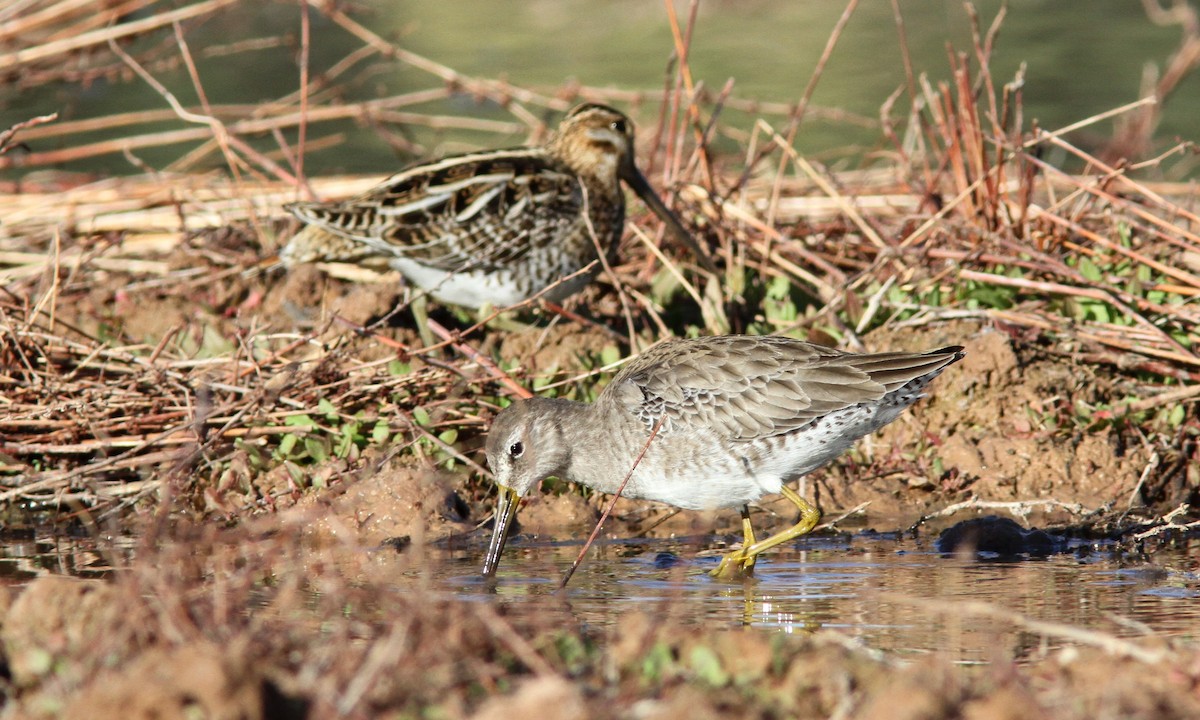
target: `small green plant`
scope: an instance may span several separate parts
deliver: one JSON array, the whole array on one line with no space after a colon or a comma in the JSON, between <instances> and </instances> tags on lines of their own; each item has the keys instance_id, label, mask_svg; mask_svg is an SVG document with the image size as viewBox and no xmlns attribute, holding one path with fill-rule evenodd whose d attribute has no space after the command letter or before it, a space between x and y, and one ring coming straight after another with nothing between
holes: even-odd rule
<instances>
[{"instance_id":1,"label":"small green plant","mask_svg":"<svg viewBox=\"0 0 1200 720\"><path fill-rule=\"evenodd\" d=\"M721 658L714 650L705 645L695 645L688 654L688 664L691 670L699 680L712 687L719 688L729 684L731 680L730 674L723 666Z\"/></svg>"},{"instance_id":2,"label":"small green plant","mask_svg":"<svg viewBox=\"0 0 1200 720\"><path fill-rule=\"evenodd\" d=\"M642 659L640 671L642 682L647 686L656 686L660 684L670 675L675 673L677 665L674 649L666 642L660 641L653 645Z\"/></svg>"},{"instance_id":3,"label":"small green plant","mask_svg":"<svg viewBox=\"0 0 1200 720\"><path fill-rule=\"evenodd\" d=\"M299 413L285 417L283 424L293 430L282 435L271 453L272 460L303 466L308 464L324 462L334 458L343 459L354 459L369 444L383 444L391 438L390 426L382 419L370 420L362 410L351 416L344 416L328 399L322 398L317 405L317 417L308 413ZM249 444L242 444L251 454L252 462L263 462L262 455Z\"/></svg>"},{"instance_id":4,"label":"small green plant","mask_svg":"<svg viewBox=\"0 0 1200 720\"><path fill-rule=\"evenodd\" d=\"M554 649L570 675L581 675L596 661L597 651L596 646L573 632L561 632L553 638Z\"/></svg>"},{"instance_id":5,"label":"small green plant","mask_svg":"<svg viewBox=\"0 0 1200 720\"><path fill-rule=\"evenodd\" d=\"M792 296L793 288L787 276L780 275L773 278L767 285L766 291L762 306L767 325L776 327L794 323L798 316L798 308Z\"/></svg>"},{"instance_id":6,"label":"small green plant","mask_svg":"<svg viewBox=\"0 0 1200 720\"><path fill-rule=\"evenodd\" d=\"M411 447L419 456L432 458L435 464L451 471L459 463L454 452L450 452L447 448L458 449L455 445L458 440L459 432L457 428L447 428L435 433L435 428L433 419L424 407L416 407L411 412L411 417L414 424L425 431Z\"/></svg>"},{"instance_id":7,"label":"small green plant","mask_svg":"<svg viewBox=\"0 0 1200 720\"><path fill-rule=\"evenodd\" d=\"M1018 292L1017 288L972 280L968 280L960 284L958 295L958 300L968 310L990 309L1009 309L1015 306ZM1022 273L1018 267L1007 270L1002 266L997 266L995 272L1010 277L1021 277ZM936 299L941 300L940 293Z\"/></svg>"}]
</instances>

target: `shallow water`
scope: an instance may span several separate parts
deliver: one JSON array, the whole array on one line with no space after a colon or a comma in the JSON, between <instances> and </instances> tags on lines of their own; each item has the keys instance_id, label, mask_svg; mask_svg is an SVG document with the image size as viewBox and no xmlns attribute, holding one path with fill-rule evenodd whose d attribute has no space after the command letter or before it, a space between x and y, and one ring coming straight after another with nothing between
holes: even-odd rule
<instances>
[{"instance_id":1,"label":"shallow water","mask_svg":"<svg viewBox=\"0 0 1200 720\"><path fill-rule=\"evenodd\" d=\"M130 537L115 538L99 543L88 537L39 533L35 535L25 536L9 535L0 537L0 584L23 584L45 574L66 575L84 578L103 578L113 571L113 553L118 554L123 559L130 557L135 540Z\"/></svg>"},{"instance_id":2,"label":"shallow water","mask_svg":"<svg viewBox=\"0 0 1200 720\"><path fill-rule=\"evenodd\" d=\"M965 559L936 553L931 542L889 535L861 535L852 537L814 538L760 558L754 581L734 584L714 581L705 574L719 561L714 553L698 557L694 546L664 542L617 543L594 549L572 579L565 595L556 594L558 583L578 552L578 544L528 547L507 550L499 570L494 599L513 613L565 613L586 624L600 626L617 623L631 611L661 613L714 628L748 626L789 633L831 630L873 649L912 654L939 652L963 662L985 662L1003 656L1014 657L1075 642L1022 629L1009 620L977 613L968 603L984 603L997 610L1017 613L1029 620L1089 629L1119 637L1196 637L1200 632L1200 577L1195 573L1200 543L1158 552L1150 561L1083 546L1074 552L1041 559L1010 561ZM433 570L435 588L480 600L489 597L488 587L478 576L478 557L458 554Z\"/></svg>"},{"instance_id":3,"label":"shallow water","mask_svg":"<svg viewBox=\"0 0 1200 720\"><path fill-rule=\"evenodd\" d=\"M1150 559L1121 554L1105 546L1081 544L1074 551L1045 558L1012 561L968 559L936 553L932 538L870 533L811 537L761 556L754 579L744 583L717 582L706 575L719 562L720 552L704 549L713 538L608 541L592 548L563 594L558 584L580 550L581 542L543 543L515 539L506 550L493 588L479 576L482 549L443 551L429 549L417 563L387 548L368 551L396 576L395 592L431 591L463 600L504 604L508 615L601 628L622 622L632 611L704 626L706 630L746 627L785 633L832 631L861 647L908 656L937 653L968 664L1019 658L1082 642L979 610L1015 613L1027 620L1122 637L1197 638L1200 634L1200 542L1196 539L1156 552ZM36 539L5 538L0 544L0 584L22 585L43 574L100 578L133 558L133 539L98 542L88 538L40 537Z\"/></svg>"}]
</instances>

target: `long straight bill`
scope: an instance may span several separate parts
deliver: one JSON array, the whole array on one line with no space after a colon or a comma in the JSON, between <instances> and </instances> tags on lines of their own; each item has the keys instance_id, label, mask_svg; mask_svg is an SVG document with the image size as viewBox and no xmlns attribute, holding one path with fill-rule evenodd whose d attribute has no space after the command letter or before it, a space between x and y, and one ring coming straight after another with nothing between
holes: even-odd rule
<instances>
[{"instance_id":1,"label":"long straight bill","mask_svg":"<svg viewBox=\"0 0 1200 720\"><path fill-rule=\"evenodd\" d=\"M493 577L506 542L513 519L519 502L519 498L515 490L498 486L499 493L497 506L494 516L494 527L492 536L485 556L482 575L486 578Z\"/></svg>"},{"instance_id":2,"label":"long straight bill","mask_svg":"<svg viewBox=\"0 0 1200 720\"><path fill-rule=\"evenodd\" d=\"M685 228L676 216L665 205L639 170L631 162L620 168L620 176L639 197L662 219L670 233L691 250L704 268L710 272L716 272L716 268L712 260Z\"/></svg>"}]
</instances>

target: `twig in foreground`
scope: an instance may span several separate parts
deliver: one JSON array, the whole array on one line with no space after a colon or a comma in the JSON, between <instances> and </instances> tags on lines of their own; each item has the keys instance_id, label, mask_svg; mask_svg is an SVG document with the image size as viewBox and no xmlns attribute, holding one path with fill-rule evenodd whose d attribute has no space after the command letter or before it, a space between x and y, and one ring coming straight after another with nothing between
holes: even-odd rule
<instances>
[{"instance_id":1,"label":"twig in foreground","mask_svg":"<svg viewBox=\"0 0 1200 720\"><path fill-rule=\"evenodd\" d=\"M562 579L559 589L564 589L580 564L586 553L598 535L604 523L611 513L632 475L648 450L651 443L657 435L666 416L664 413L655 424L648 439L615 493L611 501L597 522L593 530L574 561Z\"/></svg>"}]
</instances>

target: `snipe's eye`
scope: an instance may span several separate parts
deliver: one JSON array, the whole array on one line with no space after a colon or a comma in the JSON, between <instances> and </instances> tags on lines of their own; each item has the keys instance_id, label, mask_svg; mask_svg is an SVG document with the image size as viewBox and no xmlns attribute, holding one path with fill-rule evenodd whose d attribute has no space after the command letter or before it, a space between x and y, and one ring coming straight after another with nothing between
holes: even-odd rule
<instances>
[{"instance_id":1,"label":"snipe's eye","mask_svg":"<svg viewBox=\"0 0 1200 720\"><path fill-rule=\"evenodd\" d=\"M610 125L611 129L623 135L627 133L627 125L625 119L619 119L611 122Z\"/></svg>"},{"instance_id":2,"label":"snipe's eye","mask_svg":"<svg viewBox=\"0 0 1200 720\"><path fill-rule=\"evenodd\" d=\"M520 457L524 451L524 447L522 442L518 441L512 444L509 449L510 456L515 459Z\"/></svg>"}]
</instances>

